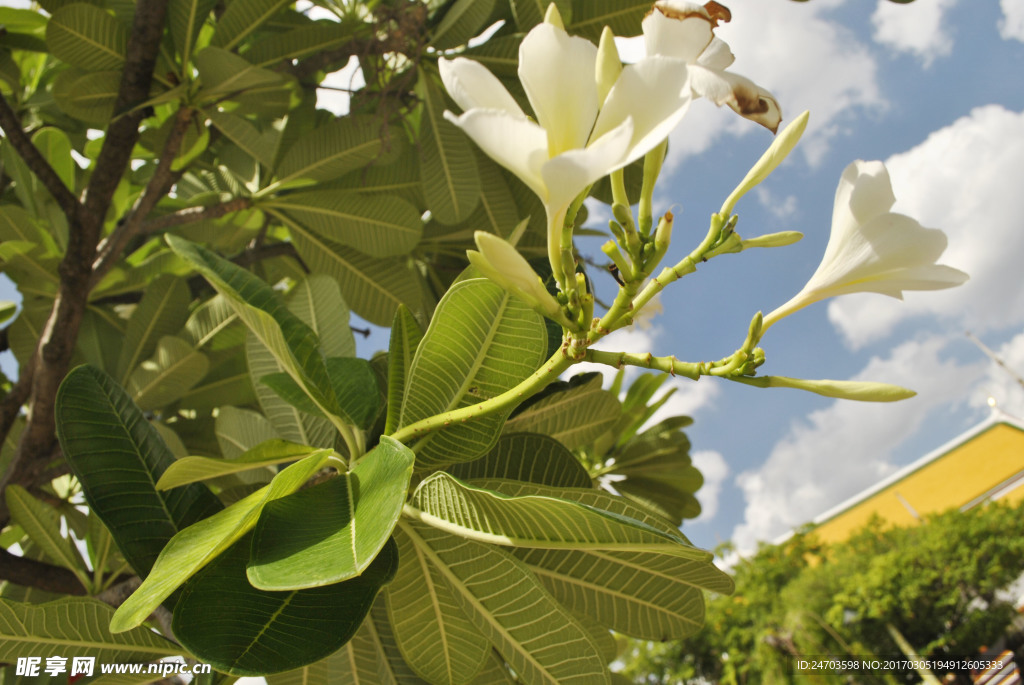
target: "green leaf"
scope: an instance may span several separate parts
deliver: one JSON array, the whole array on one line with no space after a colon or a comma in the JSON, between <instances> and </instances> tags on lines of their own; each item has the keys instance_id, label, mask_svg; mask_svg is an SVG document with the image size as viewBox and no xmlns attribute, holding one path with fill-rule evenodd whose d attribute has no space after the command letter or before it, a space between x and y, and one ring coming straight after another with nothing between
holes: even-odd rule
<instances>
[{"instance_id":1,"label":"green leaf","mask_svg":"<svg viewBox=\"0 0 1024 685\"><path fill-rule=\"evenodd\" d=\"M490 16L494 7L494 0L457 0L447 11L440 23L434 31L430 41L431 46L438 50L445 50L454 48L465 44L479 33L484 27L484 23Z\"/></svg>"},{"instance_id":2,"label":"green leaf","mask_svg":"<svg viewBox=\"0 0 1024 685\"><path fill-rule=\"evenodd\" d=\"M62 7L54 12L47 25L46 41L52 55L69 65L88 71L118 70L124 63L129 30L108 13L98 6L77 2Z\"/></svg>"},{"instance_id":3,"label":"green leaf","mask_svg":"<svg viewBox=\"0 0 1024 685\"><path fill-rule=\"evenodd\" d=\"M245 2L231 3L217 23L217 28L213 38L213 44L227 50L232 50L245 38L289 4L289 0L246 0Z\"/></svg>"},{"instance_id":4,"label":"green leaf","mask_svg":"<svg viewBox=\"0 0 1024 685\"><path fill-rule=\"evenodd\" d=\"M207 373L209 366L207 357L193 348L189 343L180 338L172 336L164 336L159 341L153 357L139 365L130 375L126 385L133 400L143 411L150 411L166 405L180 398Z\"/></svg>"},{"instance_id":5,"label":"green leaf","mask_svg":"<svg viewBox=\"0 0 1024 685\"><path fill-rule=\"evenodd\" d=\"M268 167L273 164L275 149L261 133L250 123L242 117L229 113L217 111L208 111L207 115L214 126L228 139L261 164Z\"/></svg>"},{"instance_id":6,"label":"green leaf","mask_svg":"<svg viewBox=\"0 0 1024 685\"><path fill-rule=\"evenodd\" d=\"M351 470L316 486L275 501L266 508L254 532L252 554L247 573L250 582L256 587L267 590L288 590L327 585L360 575L372 562L389 538L405 503L415 455L403 445L385 436L377 447L362 457Z\"/></svg>"},{"instance_id":7,"label":"green leaf","mask_svg":"<svg viewBox=\"0 0 1024 685\"><path fill-rule=\"evenodd\" d=\"M246 355L251 383L261 408L276 434L287 440L316 447L330 447L334 445L336 433L329 420L304 413L282 398L272 389L260 380L278 373L284 373L284 367L271 352L256 336L250 333L246 343Z\"/></svg>"},{"instance_id":8,"label":"green leaf","mask_svg":"<svg viewBox=\"0 0 1024 685\"><path fill-rule=\"evenodd\" d=\"M390 623L396 644L405 660L414 671L431 683L461 684L469 682L481 669L491 650L490 644L459 606L458 600L440 570L400 527L395 534L401 562L394 581L385 592Z\"/></svg>"},{"instance_id":9,"label":"green leaf","mask_svg":"<svg viewBox=\"0 0 1024 685\"><path fill-rule=\"evenodd\" d=\"M48 127L37 131L32 138L32 142L50 164L64 185L74 194L76 186L75 174L77 167L71 155L72 148L70 140L64 132L56 128Z\"/></svg>"},{"instance_id":10,"label":"green leaf","mask_svg":"<svg viewBox=\"0 0 1024 685\"><path fill-rule=\"evenodd\" d=\"M169 30L181 64L185 70L192 57L199 32L216 4L216 0L169 0L167 9Z\"/></svg>"},{"instance_id":11,"label":"green leaf","mask_svg":"<svg viewBox=\"0 0 1024 685\"><path fill-rule=\"evenodd\" d=\"M506 433L500 437L494 448L485 456L474 461L450 465L446 471L463 482L478 479L506 479L560 487L589 488L593 484L586 470L569 450L555 439L545 435L526 433Z\"/></svg>"},{"instance_id":12,"label":"green leaf","mask_svg":"<svg viewBox=\"0 0 1024 685\"><path fill-rule=\"evenodd\" d=\"M436 85L434 76L430 72L422 71L415 91L423 103L421 130L420 172L424 195L433 217L442 223L452 225L468 218L479 203L480 181L476 163L475 152L469 139L462 131L443 117L446 104L442 90Z\"/></svg>"},{"instance_id":13,"label":"green leaf","mask_svg":"<svg viewBox=\"0 0 1024 685\"><path fill-rule=\"evenodd\" d=\"M60 385L56 400L57 434L64 454L73 472L80 482L91 511L99 516L114 537L122 554L140 576L148 574L161 549L179 531L200 518L220 509L220 502L202 485L193 485L159 493L153 485L173 461L174 457L155 429L112 378L93 367L81 366L71 371Z\"/></svg>"},{"instance_id":14,"label":"green leaf","mask_svg":"<svg viewBox=\"0 0 1024 685\"><path fill-rule=\"evenodd\" d=\"M198 98L215 100L241 92L272 90L280 88L286 84L286 79L282 74L257 67L241 57L227 50L209 45L197 54L194 60L202 86Z\"/></svg>"},{"instance_id":15,"label":"green leaf","mask_svg":"<svg viewBox=\"0 0 1024 685\"><path fill-rule=\"evenodd\" d=\"M328 275L314 273L299 281L290 293L287 302L289 310L316 332L320 341L321 349L325 357L354 357L356 352L355 338L349 323L350 316L348 307L341 295L337 282Z\"/></svg>"},{"instance_id":16,"label":"green leaf","mask_svg":"<svg viewBox=\"0 0 1024 685\"><path fill-rule=\"evenodd\" d=\"M247 271L221 258L211 251L172 235L167 235L167 241L175 252L192 264L227 299L245 324L296 382L300 384L326 413L330 413L334 405L330 383L316 333L285 307L274 290L266 283Z\"/></svg>"},{"instance_id":17,"label":"green leaf","mask_svg":"<svg viewBox=\"0 0 1024 685\"><path fill-rule=\"evenodd\" d=\"M533 432L551 436L570 449L575 449L589 444L616 423L621 413L619 402L613 394L602 389L602 376L598 374L589 374L574 377L569 383L561 383L545 392L544 396L534 400L505 424L505 432Z\"/></svg>"},{"instance_id":18,"label":"green leaf","mask_svg":"<svg viewBox=\"0 0 1024 685\"><path fill-rule=\"evenodd\" d=\"M520 32L525 33L543 21L549 3L544 0L512 0L511 6L516 25ZM569 25L572 18L572 0L553 0L565 25Z\"/></svg>"},{"instance_id":19,"label":"green leaf","mask_svg":"<svg viewBox=\"0 0 1024 685\"><path fill-rule=\"evenodd\" d=\"M732 579L713 565L710 554L691 547L689 556L643 551L639 552L571 549L563 550L516 549L512 554L529 564L551 593L570 609L592 617L614 630L640 638L662 640L684 637L699 629L703 620L703 589L728 595L732 590ZM683 545L689 545L676 528L625 499L598 490L540 486L531 484L493 480L474 483L511 496L537 495L565 499L615 515L628 517L679 539Z\"/></svg>"},{"instance_id":20,"label":"green leaf","mask_svg":"<svg viewBox=\"0 0 1024 685\"><path fill-rule=\"evenodd\" d=\"M250 542L248 537L240 540L216 561L194 577L185 587L174 613L173 628L175 636L201 660L233 675L260 675L290 670L316 662L335 652L356 633L371 607L380 588L393 578L399 562L394 542L386 546L362 575L343 582L321 587L279 592L260 590L249 586L245 579ZM217 608L211 616L211 607Z\"/></svg>"},{"instance_id":21,"label":"green leaf","mask_svg":"<svg viewBox=\"0 0 1024 685\"><path fill-rule=\"evenodd\" d=\"M121 72L112 70L89 73L73 68L58 73L53 86L53 97L58 107L66 114L89 124L107 125L113 116L113 110L120 85Z\"/></svg>"},{"instance_id":22,"label":"green leaf","mask_svg":"<svg viewBox=\"0 0 1024 685\"><path fill-rule=\"evenodd\" d=\"M117 377L125 381L144 359L152 355L161 339L175 334L181 329L187 318L191 296L185 279L163 274L144 291L142 299L134 310L128 322L119 360Z\"/></svg>"},{"instance_id":23,"label":"green leaf","mask_svg":"<svg viewBox=\"0 0 1024 685\"><path fill-rule=\"evenodd\" d=\"M310 185L320 181L336 178L366 165L377 158L383 151L384 141L382 137L380 120L370 117L344 116L301 136L285 153L276 171L277 185Z\"/></svg>"},{"instance_id":24,"label":"green leaf","mask_svg":"<svg viewBox=\"0 0 1024 685\"><path fill-rule=\"evenodd\" d=\"M390 324L399 305L404 305L414 312L422 311L423 294L417 278L404 259L395 258L381 259L373 258L325 239L317 234L298 226L290 226L293 243L302 258L312 271L328 274L337 281L344 299L356 314L376 325L385 326Z\"/></svg>"},{"instance_id":25,"label":"green leaf","mask_svg":"<svg viewBox=\"0 0 1024 685\"><path fill-rule=\"evenodd\" d=\"M5 497L13 522L20 526L34 543L53 561L73 572L85 589L90 590L91 585L84 560L71 538L61 534L61 514L49 505L38 500L20 485L12 484L5 489Z\"/></svg>"},{"instance_id":26,"label":"green leaf","mask_svg":"<svg viewBox=\"0 0 1024 685\"><path fill-rule=\"evenodd\" d=\"M361 21L319 21L313 24L296 28L285 32L269 36L256 42L246 54L248 60L259 67L270 67L286 60L299 59L338 47L352 38L360 27Z\"/></svg>"},{"instance_id":27,"label":"green leaf","mask_svg":"<svg viewBox=\"0 0 1024 685\"><path fill-rule=\"evenodd\" d=\"M222 456L226 459L235 459L267 441L278 437L273 427L265 417L255 411L229 406L220 408L215 423L215 431L217 442L220 447Z\"/></svg>"},{"instance_id":28,"label":"green leaf","mask_svg":"<svg viewBox=\"0 0 1024 685\"><path fill-rule=\"evenodd\" d=\"M256 405L257 401L243 354L235 353L225 358L219 353L211 356L211 370L194 386L181 397L177 405L179 409L193 409L205 415L211 410L229 404L248 405Z\"/></svg>"},{"instance_id":29,"label":"green leaf","mask_svg":"<svg viewBox=\"0 0 1024 685\"><path fill-rule=\"evenodd\" d=\"M244 328L241 335L234 335L241 327L237 326L238 316L225 297L218 294L197 306L185 323L183 331L197 350L209 344L212 350L224 349L244 343Z\"/></svg>"},{"instance_id":30,"label":"green leaf","mask_svg":"<svg viewBox=\"0 0 1024 685\"><path fill-rule=\"evenodd\" d=\"M182 650L179 646L146 628L139 628L114 636L107 627L114 609L101 601L89 598L69 597L39 605L31 605L0 598L0 661L11 663L22 657L79 656L93 656L103 663L119 663L144 662L168 656L180 655Z\"/></svg>"},{"instance_id":31,"label":"green leaf","mask_svg":"<svg viewBox=\"0 0 1024 685\"><path fill-rule=\"evenodd\" d=\"M406 385L408 373L416 350L423 336L421 327L407 307L400 305L396 312L391 327L388 356L388 385L387 416L385 434L391 434L396 429L399 422L403 396Z\"/></svg>"},{"instance_id":32,"label":"green leaf","mask_svg":"<svg viewBox=\"0 0 1024 685\"><path fill-rule=\"evenodd\" d=\"M296 461L309 455L313 448L276 439L270 439L250 449L233 459L221 459L197 456L187 456L179 459L169 466L156 484L157 490L164 490L191 483L258 468Z\"/></svg>"},{"instance_id":33,"label":"green leaf","mask_svg":"<svg viewBox=\"0 0 1024 685\"><path fill-rule=\"evenodd\" d=\"M608 683L608 673L593 640L574 618L551 597L523 564L499 549L449 534L422 524L402 521L400 525L416 547L439 572L462 610L485 638L493 644L524 682L549 684L574 683Z\"/></svg>"},{"instance_id":34,"label":"green leaf","mask_svg":"<svg viewBox=\"0 0 1024 685\"><path fill-rule=\"evenodd\" d=\"M333 242L351 247L367 255L380 258L406 254L416 246L422 234L422 222L418 210L400 198L389 196L364 195L352 192L319 190L314 192L290 194L278 200L259 204L263 208L274 209L284 213L287 217Z\"/></svg>"},{"instance_id":35,"label":"green leaf","mask_svg":"<svg viewBox=\"0 0 1024 685\"><path fill-rule=\"evenodd\" d=\"M529 376L541 365L546 351L546 334L542 318L524 303L493 283L484 279L474 279L455 284L440 302L411 366L401 414L400 428L432 416L487 400L510 389ZM431 467L473 459L483 454L495 444L509 409L436 431L421 439L413 448L417 453L418 466Z\"/></svg>"},{"instance_id":36,"label":"green leaf","mask_svg":"<svg viewBox=\"0 0 1024 685\"><path fill-rule=\"evenodd\" d=\"M368 431L373 424L380 411L377 376L369 362L358 358L341 357L327 359L327 367L334 393L341 416L351 424Z\"/></svg>"},{"instance_id":37,"label":"green leaf","mask_svg":"<svg viewBox=\"0 0 1024 685\"><path fill-rule=\"evenodd\" d=\"M463 483L443 472L437 472L421 482L412 496L411 503L419 520L453 534L497 545L551 549L592 549L626 551L645 551L691 559L707 559L708 553L690 546L685 539L625 515L556 496L550 493L510 496L491 490Z\"/></svg>"},{"instance_id":38,"label":"green leaf","mask_svg":"<svg viewBox=\"0 0 1024 685\"><path fill-rule=\"evenodd\" d=\"M117 611L111 623L111 631L120 632L141 624L153 610L160 603L189 578L251 530L267 503L296 491L327 462L331 454L330 450L318 450L278 473L271 483L225 509L186 528L175 535L162 550L151 571L137 590Z\"/></svg>"},{"instance_id":39,"label":"green leaf","mask_svg":"<svg viewBox=\"0 0 1024 685\"><path fill-rule=\"evenodd\" d=\"M572 21L565 26L569 32L597 42L604 27L608 26L616 36L625 37L639 35L641 31L641 21L651 8L651 3L644 0L572 0Z\"/></svg>"}]
</instances>

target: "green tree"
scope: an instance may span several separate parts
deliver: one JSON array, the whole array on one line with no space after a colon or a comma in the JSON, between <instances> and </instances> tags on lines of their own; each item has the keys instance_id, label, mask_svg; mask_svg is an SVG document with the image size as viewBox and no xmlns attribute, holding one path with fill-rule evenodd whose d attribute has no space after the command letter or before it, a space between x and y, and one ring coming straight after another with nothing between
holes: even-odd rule
<instances>
[{"instance_id":1,"label":"green tree","mask_svg":"<svg viewBox=\"0 0 1024 685\"><path fill-rule=\"evenodd\" d=\"M954 510L926 518L922 525L906 528L888 527L877 519L846 541L824 547L814 541L813 530L798 534L779 545L762 545L753 557L739 562L733 572L737 591L731 596L716 597L707 604L706 630L677 644L657 645L635 644L626 671L637 683L699 682L701 678L720 683L795 683L791 659L802 654L838 658L902 654L890 633L890 627L901 633L919 655L937 658L976 656L980 647L994 643L1011 625L1015 614L1012 603L998 593L1024 572L1024 503L1013 506L998 501L965 512ZM918 682L918 673L908 670L890 673L857 673L858 682ZM820 675L820 682L845 682L843 675Z\"/></svg>"}]
</instances>

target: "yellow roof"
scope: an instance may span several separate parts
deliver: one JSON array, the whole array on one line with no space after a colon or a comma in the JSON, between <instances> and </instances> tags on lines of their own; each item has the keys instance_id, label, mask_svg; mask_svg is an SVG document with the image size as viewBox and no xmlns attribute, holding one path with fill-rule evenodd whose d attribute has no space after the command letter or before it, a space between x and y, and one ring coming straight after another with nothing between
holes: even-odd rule
<instances>
[{"instance_id":1,"label":"yellow roof","mask_svg":"<svg viewBox=\"0 0 1024 685\"><path fill-rule=\"evenodd\" d=\"M875 485L816 518L815 536L825 543L843 541L853 532L862 528L874 514L895 525L913 525L924 515L957 507L965 510L989 499L1005 498L1014 503L1024 498L1024 457L1024 425L1000 412L994 412L989 419Z\"/></svg>"}]
</instances>

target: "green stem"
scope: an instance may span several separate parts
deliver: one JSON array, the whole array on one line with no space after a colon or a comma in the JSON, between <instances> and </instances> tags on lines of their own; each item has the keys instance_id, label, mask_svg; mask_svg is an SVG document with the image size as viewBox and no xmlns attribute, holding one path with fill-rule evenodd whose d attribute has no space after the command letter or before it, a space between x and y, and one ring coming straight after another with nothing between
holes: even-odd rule
<instances>
[{"instance_id":1,"label":"green stem","mask_svg":"<svg viewBox=\"0 0 1024 685\"><path fill-rule=\"evenodd\" d=\"M434 431L456 424L462 423L513 407L545 388L552 381L575 362L564 355L560 348L536 371L513 388L501 394L473 405L435 415L413 423L394 432L391 437L407 445L412 441Z\"/></svg>"},{"instance_id":2,"label":"green stem","mask_svg":"<svg viewBox=\"0 0 1024 685\"><path fill-rule=\"evenodd\" d=\"M704 363L682 362L673 356L665 357L656 357L649 353L610 352L592 349L587 349L584 359L586 361L603 364L619 368L625 365L635 366L657 370L670 374L674 376L679 375L697 381L701 375L708 375L710 364Z\"/></svg>"}]
</instances>

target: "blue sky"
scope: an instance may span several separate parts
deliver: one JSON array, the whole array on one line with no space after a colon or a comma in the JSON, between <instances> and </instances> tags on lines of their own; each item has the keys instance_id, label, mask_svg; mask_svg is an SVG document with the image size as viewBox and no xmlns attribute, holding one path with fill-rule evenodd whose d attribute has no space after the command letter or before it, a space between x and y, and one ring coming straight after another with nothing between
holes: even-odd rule
<instances>
[{"instance_id":1,"label":"blue sky","mask_svg":"<svg viewBox=\"0 0 1024 685\"><path fill-rule=\"evenodd\" d=\"M1024 417L1024 390L989 362L963 334L970 328L1019 371L1024 371L1024 291L1019 263L1024 257L1024 192L1020 191L1024 146L1024 1L918 0L910 5L852 0L730 0L733 21L717 30L737 57L732 69L774 92L787 121L806 108L812 115L805 139L783 167L738 205L740 235L751 236L778 230L800 230L807 237L795 246L725 256L712 261L662 294L663 313L648 327L604 340L601 349L655 352L689 361L721 358L739 347L753 312L773 309L799 290L816 268L827 241L835 186L844 167L855 159L881 159L889 165L899 210L949 234L949 247L940 261L968 272L972 281L956 290L909 294L903 303L878 295L850 296L812 306L777 324L762 342L767 354L766 374L811 378L872 379L916 388L919 396L899 404L873 405L833 401L795 391L755 389L706 379L696 383L674 378L677 390L664 413L691 413L694 459L707 480L699 494L705 514L683 528L696 544L709 548L732 538L742 550L785 533L959 434L987 416L989 395L1008 413ZM672 209L677 217L670 261L679 259L702 239L708 218L772 139L763 128L699 100L672 137L670 157L659 186L657 211ZM379 331L359 345L364 355L386 346L386 335ZM599 242L589 241L581 249L600 259ZM594 227L608 215L593 207Z\"/></svg>"},{"instance_id":2,"label":"blue sky","mask_svg":"<svg viewBox=\"0 0 1024 685\"><path fill-rule=\"evenodd\" d=\"M605 349L651 350L690 361L721 358L739 346L753 312L773 309L797 292L816 268L827 241L835 187L843 168L854 159L883 159L890 169L899 211L949 234L949 247L940 262L968 271L972 281L955 290L908 294L904 302L873 294L850 296L812 306L777 324L761 342L767 354L766 375L888 381L916 389L920 395L903 403L876 405L834 401L790 390L759 390L705 379L697 383L678 379L672 413L691 413L695 461L705 474L706 486L699 494L706 513L683 528L695 543L708 548L731 539L743 550L783 534L961 433L988 415L987 396L992 395L1005 412L1024 416L1024 391L1004 372L997 370L963 334L969 328L1019 371L1024 371L1024 291L1019 263L1024 256L1024 195L1019 191L1024 146L1024 0L979 3L962 0L921 0L909 5L832 0L797 3L780 0L732 0L733 21L717 30L737 57L732 69L774 92L788 120L806 108L812 115L804 140L785 165L737 207L741 236L791 229L803 232L806 239L792 247L748 252L716 259L662 294L663 312L651 329L601 343ZM671 140L670 173L660 181L661 208L676 211L673 254L677 261L703 237L707 219L770 141L768 132L706 102L696 102Z\"/></svg>"}]
</instances>

